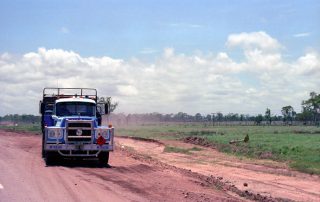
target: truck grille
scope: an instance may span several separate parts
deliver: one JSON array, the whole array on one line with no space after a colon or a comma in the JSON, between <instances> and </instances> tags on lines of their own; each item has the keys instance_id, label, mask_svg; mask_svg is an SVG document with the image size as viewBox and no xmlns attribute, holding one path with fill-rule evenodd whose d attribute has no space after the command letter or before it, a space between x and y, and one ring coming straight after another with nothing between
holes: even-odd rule
<instances>
[{"instance_id":1,"label":"truck grille","mask_svg":"<svg viewBox=\"0 0 320 202\"><path fill-rule=\"evenodd\" d=\"M93 125L92 121L71 120L70 120L69 119L66 123L67 129L67 138L68 142L90 142L91 140L93 129Z\"/></svg>"}]
</instances>

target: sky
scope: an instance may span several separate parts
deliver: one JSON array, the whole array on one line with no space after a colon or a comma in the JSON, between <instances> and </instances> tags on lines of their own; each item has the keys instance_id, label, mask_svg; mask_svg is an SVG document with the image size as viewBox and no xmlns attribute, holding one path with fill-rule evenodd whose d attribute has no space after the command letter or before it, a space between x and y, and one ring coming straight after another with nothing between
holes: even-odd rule
<instances>
[{"instance_id":1,"label":"sky","mask_svg":"<svg viewBox=\"0 0 320 202\"><path fill-rule=\"evenodd\" d=\"M296 0L251 0L235 1L212 0L208 1L173 0L81 1L27 1L1 0L0 5L0 83L1 87L0 106L0 116L13 113L24 114L37 114L43 87L84 87L97 88L99 96L111 96L114 100L119 102L118 113L175 113L180 112L209 114L217 112L227 113L264 114L268 107L272 114L280 114L283 106L292 105L297 112L301 112L301 101L308 99L310 91L320 92L320 0Z\"/></svg>"}]
</instances>

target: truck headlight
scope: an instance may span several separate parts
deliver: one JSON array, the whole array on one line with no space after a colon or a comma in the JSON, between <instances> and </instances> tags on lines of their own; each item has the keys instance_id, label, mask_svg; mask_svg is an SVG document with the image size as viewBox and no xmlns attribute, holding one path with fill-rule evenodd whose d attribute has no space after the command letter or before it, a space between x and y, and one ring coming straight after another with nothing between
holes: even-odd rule
<instances>
[{"instance_id":1,"label":"truck headlight","mask_svg":"<svg viewBox=\"0 0 320 202\"><path fill-rule=\"evenodd\" d=\"M55 130L49 130L48 133L48 138L52 138L50 139L55 138Z\"/></svg>"},{"instance_id":2,"label":"truck headlight","mask_svg":"<svg viewBox=\"0 0 320 202\"><path fill-rule=\"evenodd\" d=\"M53 139L58 139L62 138L63 134L63 133L62 129L58 128L48 128L48 138Z\"/></svg>"},{"instance_id":3,"label":"truck headlight","mask_svg":"<svg viewBox=\"0 0 320 202\"><path fill-rule=\"evenodd\" d=\"M102 134L103 138L108 139L109 139L109 133L106 129L106 131L103 131Z\"/></svg>"},{"instance_id":4,"label":"truck headlight","mask_svg":"<svg viewBox=\"0 0 320 202\"><path fill-rule=\"evenodd\" d=\"M103 137L105 139L109 139L109 135L110 137L108 129L99 129L95 131L95 138L98 139L99 137L99 135Z\"/></svg>"}]
</instances>

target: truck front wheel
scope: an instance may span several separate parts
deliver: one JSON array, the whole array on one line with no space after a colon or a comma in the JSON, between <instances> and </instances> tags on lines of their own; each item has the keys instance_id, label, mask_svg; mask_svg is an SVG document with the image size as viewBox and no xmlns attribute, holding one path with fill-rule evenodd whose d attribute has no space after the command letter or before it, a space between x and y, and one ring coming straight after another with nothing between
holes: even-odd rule
<instances>
[{"instance_id":1,"label":"truck front wheel","mask_svg":"<svg viewBox=\"0 0 320 202\"><path fill-rule=\"evenodd\" d=\"M109 152L100 152L98 156L99 164L101 166L106 167L104 166L109 166L108 162L109 160Z\"/></svg>"},{"instance_id":2,"label":"truck front wheel","mask_svg":"<svg viewBox=\"0 0 320 202\"><path fill-rule=\"evenodd\" d=\"M45 152L45 162L47 166L54 165L56 162L57 164L57 155L55 153L51 152Z\"/></svg>"},{"instance_id":3,"label":"truck front wheel","mask_svg":"<svg viewBox=\"0 0 320 202\"><path fill-rule=\"evenodd\" d=\"M44 134L42 137L42 158L45 158L45 154L44 145Z\"/></svg>"}]
</instances>

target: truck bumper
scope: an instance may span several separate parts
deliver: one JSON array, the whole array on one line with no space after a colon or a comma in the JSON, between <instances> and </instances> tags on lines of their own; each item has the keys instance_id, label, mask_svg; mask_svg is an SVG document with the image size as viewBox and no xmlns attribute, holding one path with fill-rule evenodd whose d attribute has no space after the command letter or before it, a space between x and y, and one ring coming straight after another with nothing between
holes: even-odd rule
<instances>
[{"instance_id":1,"label":"truck bumper","mask_svg":"<svg viewBox=\"0 0 320 202\"><path fill-rule=\"evenodd\" d=\"M44 149L48 152L58 152L60 155L65 156L75 157L79 156L84 157L88 157L92 156L93 157L97 157L100 152L104 152L113 151L113 145L109 145L105 144L106 145L89 144L78 144L80 145L75 144L71 145L63 144L46 144Z\"/></svg>"}]
</instances>

